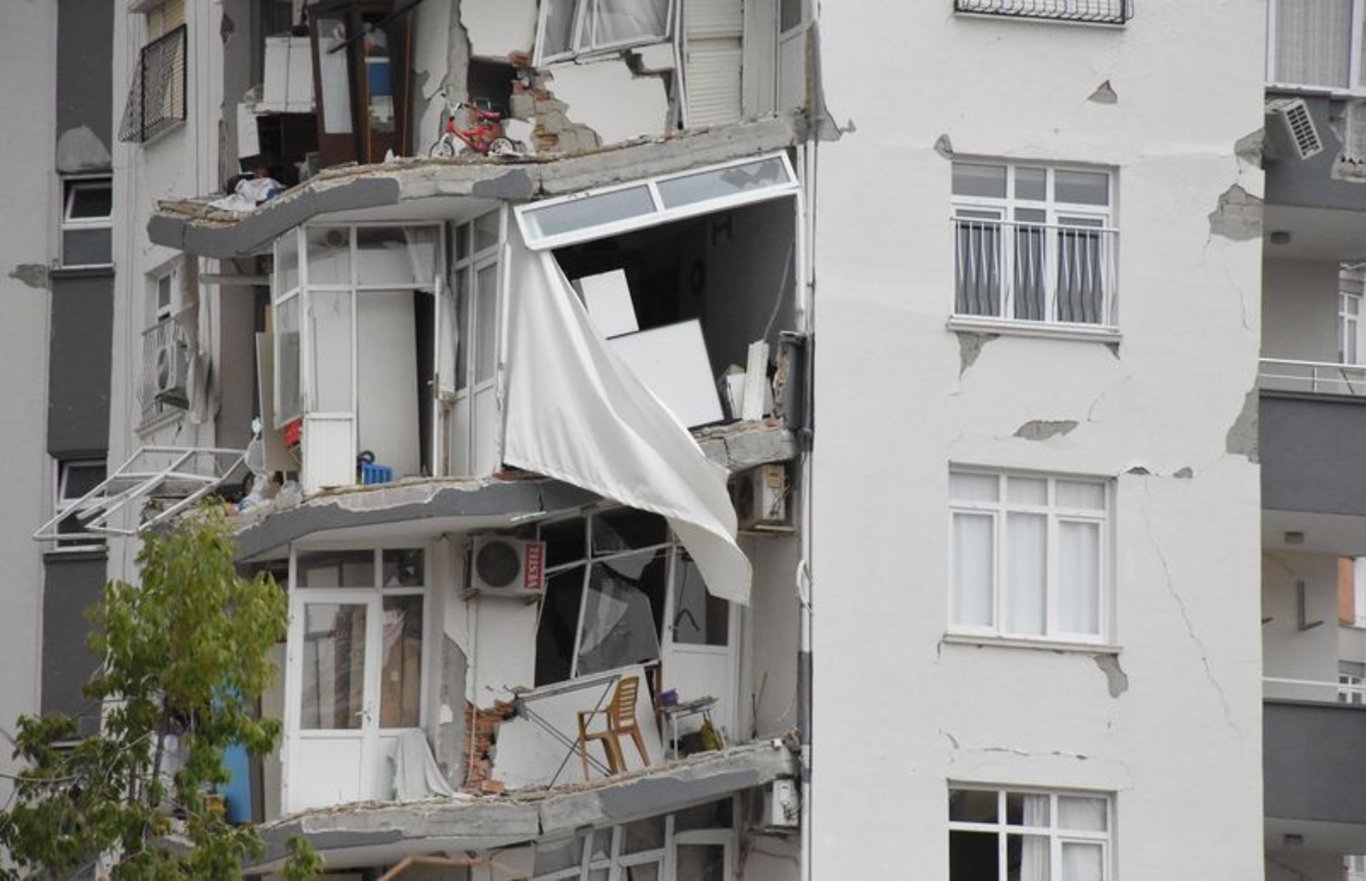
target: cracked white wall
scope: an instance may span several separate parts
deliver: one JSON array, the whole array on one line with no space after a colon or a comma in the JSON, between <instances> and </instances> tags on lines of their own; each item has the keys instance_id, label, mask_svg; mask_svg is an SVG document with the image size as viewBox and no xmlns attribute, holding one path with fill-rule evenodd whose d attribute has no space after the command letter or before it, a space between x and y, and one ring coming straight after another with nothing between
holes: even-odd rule
<instances>
[{"instance_id":1,"label":"cracked white wall","mask_svg":"<svg viewBox=\"0 0 1366 881\"><path fill-rule=\"evenodd\" d=\"M1233 185L1259 197L1262 172L1235 156L1234 142L1262 125L1263 10L1256 4L1199 8L1172 0L1147 0L1126 27L1113 29L954 16L945 4L901 4L873 17L827 4L820 13L823 93L843 138L819 146L818 232L815 240L818 440L815 451L815 878L878 872L915 855L915 877L947 878L947 780L1116 792L1118 878L1261 877L1259 469L1228 449L1228 436L1255 381L1259 340L1260 240L1212 233L1209 216ZM947 476L950 463L1114 477L1114 639L1127 690L1084 652L943 643L949 617ZM965 341L970 367L946 322L954 304L954 238L950 218L950 161L934 149L942 134L960 155L1105 166L1117 170L1120 344L1009 335ZM888 83L909 84L914 97L890 104ZM898 36L897 52L868 52L890 33ZM1107 80L1116 100L1087 100Z\"/></svg>"}]
</instances>

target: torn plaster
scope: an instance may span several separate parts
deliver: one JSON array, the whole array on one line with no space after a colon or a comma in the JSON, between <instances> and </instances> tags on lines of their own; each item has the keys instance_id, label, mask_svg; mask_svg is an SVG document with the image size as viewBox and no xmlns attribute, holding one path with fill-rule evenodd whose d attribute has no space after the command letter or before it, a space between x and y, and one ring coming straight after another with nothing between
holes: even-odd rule
<instances>
[{"instance_id":1,"label":"torn plaster","mask_svg":"<svg viewBox=\"0 0 1366 881\"><path fill-rule=\"evenodd\" d=\"M82 125L65 131L59 136L56 147L56 170L60 173L77 173L95 171L104 171L110 169L112 161L109 150L102 140L87 126Z\"/></svg>"},{"instance_id":2,"label":"torn plaster","mask_svg":"<svg viewBox=\"0 0 1366 881\"><path fill-rule=\"evenodd\" d=\"M538 16L537 0L458 0L459 17L468 36L471 56L504 62L511 53L532 53Z\"/></svg>"},{"instance_id":3,"label":"torn plaster","mask_svg":"<svg viewBox=\"0 0 1366 881\"><path fill-rule=\"evenodd\" d=\"M1194 477L1194 470L1189 466L1185 466L1173 473L1172 477L1179 479L1189 479Z\"/></svg>"},{"instance_id":4,"label":"torn plaster","mask_svg":"<svg viewBox=\"0 0 1366 881\"><path fill-rule=\"evenodd\" d=\"M16 279L31 288L40 289L45 289L48 284L49 267L45 264L38 263L36 264L19 264L9 273L9 277Z\"/></svg>"},{"instance_id":5,"label":"torn plaster","mask_svg":"<svg viewBox=\"0 0 1366 881\"><path fill-rule=\"evenodd\" d=\"M1120 665L1118 656L1113 654L1105 653L1093 655L1093 659L1097 667L1105 674L1109 696L1117 699L1129 689L1129 678Z\"/></svg>"},{"instance_id":6,"label":"torn plaster","mask_svg":"<svg viewBox=\"0 0 1366 881\"><path fill-rule=\"evenodd\" d=\"M436 137L444 107L440 94L446 88L450 61L450 5L454 0L427 0L410 13L415 16L413 34L412 61L414 87L411 91L417 136L412 151L423 156Z\"/></svg>"},{"instance_id":7,"label":"torn plaster","mask_svg":"<svg viewBox=\"0 0 1366 881\"><path fill-rule=\"evenodd\" d=\"M443 635L441 661L440 710L435 747L435 758L445 774L447 781L457 788L464 784L466 768L463 758L466 733L466 715L463 709L466 704L466 684L467 662L466 655L450 637ZM454 712L453 707L461 707L461 712Z\"/></svg>"},{"instance_id":8,"label":"torn plaster","mask_svg":"<svg viewBox=\"0 0 1366 881\"><path fill-rule=\"evenodd\" d=\"M1211 234L1237 241L1260 239L1262 235L1263 205L1262 199L1249 193L1238 184L1234 184L1219 196L1217 208L1208 215Z\"/></svg>"},{"instance_id":9,"label":"torn plaster","mask_svg":"<svg viewBox=\"0 0 1366 881\"><path fill-rule=\"evenodd\" d=\"M1109 80L1106 80L1099 85L1088 98L1087 100L1098 104L1112 105L1118 103L1118 97Z\"/></svg>"},{"instance_id":10,"label":"torn plaster","mask_svg":"<svg viewBox=\"0 0 1366 881\"><path fill-rule=\"evenodd\" d=\"M1044 441L1057 436L1065 436L1077 428L1079 424L1077 420L1032 420L1021 425L1014 434L1015 437L1033 441Z\"/></svg>"},{"instance_id":11,"label":"torn plaster","mask_svg":"<svg viewBox=\"0 0 1366 881\"><path fill-rule=\"evenodd\" d=\"M1259 463L1258 413L1259 409L1259 394L1255 388L1246 393L1243 406L1226 434L1226 450L1230 455L1245 456L1250 463Z\"/></svg>"},{"instance_id":12,"label":"torn plaster","mask_svg":"<svg viewBox=\"0 0 1366 881\"><path fill-rule=\"evenodd\" d=\"M999 338L999 334L984 334L959 331L957 334L960 352L960 367L959 374L960 378L976 361L987 344Z\"/></svg>"},{"instance_id":13,"label":"torn plaster","mask_svg":"<svg viewBox=\"0 0 1366 881\"><path fill-rule=\"evenodd\" d=\"M458 12L450 11L447 35L447 65L443 85L450 101L455 102L469 99L467 75L471 53L468 33ZM450 3L455 3L459 0L448 0L448 9Z\"/></svg>"},{"instance_id":14,"label":"torn plaster","mask_svg":"<svg viewBox=\"0 0 1366 881\"><path fill-rule=\"evenodd\" d=\"M471 196L517 201L529 199L535 193L535 183L525 169L514 168L496 178L475 182L471 188Z\"/></svg>"},{"instance_id":15,"label":"torn plaster","mask_svg":"<svg viewBox=\"0 0 1366 881\"><path fill-rule=\"evenodd\" d=\"M954 153L952 142L947 134L940 134L934 143L933 148L941 157L952 160Z\"/></svg>"},{"instance_id":16,"label":"torn plaster","mask_svg":"<svg viewBox=\"0 0 1366 881\"><path fill-rule=\"evenodd\" d=\"M1262 167L1265 139L1265 130L1260 128L1240 138L1234 143L1234 153L1240 161L1254 168Z\"/></svg>"},{"instance_id":17,"label":"torn plaster","mask_svg":"<svg viewBox=\"0 0 1366 881\"><path fill-rule=\"evenodd\" d=\"M618 143L640 137L659 137L667 131L670 105L663 77L636 77L622 58L614 57L589 63L567 63L550 66L549 72L553 78L551 85L556 98L566 104L568 119L594 130L604 145Z\"/></svg>"}]
</instances>

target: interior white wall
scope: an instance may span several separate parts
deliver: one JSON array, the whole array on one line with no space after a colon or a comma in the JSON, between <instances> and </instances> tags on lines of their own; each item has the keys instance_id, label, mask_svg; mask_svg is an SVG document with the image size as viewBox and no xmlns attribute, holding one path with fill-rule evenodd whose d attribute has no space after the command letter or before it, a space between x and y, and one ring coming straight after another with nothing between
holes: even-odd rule
<instances>
[{"instance_id":1,"label":"interior white wall","mask_svg":"<svg viewBox=\"0 0 1366 881\"><path fill-rule=\"evenodd\" d=\"M17 716L39 710L43 577L41 547L28 537L51 513L54 475L45 451L49 299L46 271L56 253L58 184L52 172L55 129L57 3L21 3L7 5L0 34L0 66L4 71L3 101L13 110L0 130L0 146L6 159L0 169L0 189L12 218L0 240L0 295L7 306L0 330L0 347L10 380L0 388L0 411L5 418L6 502L0 514L0 559L4 559L6 575L0 590L0 728L11 733ZM9 741L0 734L0 805L8 805L15 765Z\"/></svg>"},{"instance_id":2,"label":"interior white wall","mask_svg":"<svg viewBox=\"0 0 1366 881\"><path fill-rule=\"evenodd\" d=\"M460 20L468 33L472 57L504 61L510 53L519 52L530 53L534 46L539 9L536 0L460 0L459 7Z\"/></svg>"},{"instance_id":3,"label":"interior white wall","mask_svg":"<svg viewBox=\"0 0 1366 881\"><path fill-rule=\"evenodd\" d=\"M741 610L743 640L740 647L740 700L737 736L743 741L780 735L796 729L798 720L799 607L796 592L796 573L800 555L800 545L794 537L746 537L741 539L743 548L750 557L754 572L750 607Z\"/></svg>"},{"instance_id":4,"label":"interior white wall","mask_svg":"<svg viewBox=\"0 0 1366 881\"><path fill-rule=\"evenodd\" d=\"M375 454L375 463L392 467L395 478L420 474L418 426L418 406L417 363L412 354L416 336L413 293L407 290L391 292L363 292L357 295L356 312L357 360L357 452L368 450Z\"/></svg>"},{"instance_id":5,"label":"interior white wall","mask_svg":"<svg viewBox=\"0 0 1366 881\"><path fill-rule=\"evenodd\" d=\"M1279 259L1266 259L1263 265L1262 320L1263 324L1262 353L1264 357L1291 360L1336 362L1338 358L1338 264L1334 262Z\"/></svg>"},{"instance_id":6,"label":"interior white wall","mask_svg":"<svg viewBox=\"0 0 1366 881\"><path fill-rule=\"evenodd\" d=\"M1262 624L1263 664L1266 677L1336 683L1339 653L1337 594L1337 558L1330 555L1279 551L1263 553L1262 580L1262 619L1272 619ZM1334 700L1335 691L1308 687L1272 685L1268 693L1277 697ZM1305 584L1305 623L1323 622L1309 629L1299 630L1297 583Z\"/></svg>"},{"instance_id":7,"label":"interior white wall","mask_svg":"<svg viewBox=\"0 0 1366 881\"><path fill-rule=\"evenodd\" d=\"M1317 852L1303 852L1278 851L1268 853L1266 860L1265 881L1343 881L1342 855Z\"/></svg>"},{"instance_id":8,"label":"interior white wall","mask_svg":"<svg viewBox=\"0 0 1366 881\"><path fill-rule=\"evenodd\" d=\"M1193 5L1175 0L1147 0L1123 29L954 16L946 3L892 4L873 15L852 6L826 3L820 14L824 98L842 136L817 145L815 279L817 441L814 453L814 878L877 874L915 854L915 877L947 878L946 791L948 780L1111 791L1117 803L1116 878L1252 878L1261 875L1260 682L1258 467L1242 454L1240 418L1255 382L1259 341L1260 234L1234 239L1211 231L1209 216L1232 186L1259 197L1263 173L1235 156L1234 142L1263 126L1262 4ZM948 607L947 471L950 462L1114 476L1118 675L1105 673L1094 653L944 644ZM964 341L945 328L953 304L954 242L950 224L950 164L935 145L965 154L1094 163L1118 168L1120 345L1008 336ZM1015 436L1034 420L1076 422L1045 442ZM1117 103L1088 100L1108 80ZM1194 793L1220 793L1220 810L1212 811ZM890 33L898 35L897 51L874 51Z\"/></svg>"},{"instance_id":9,"label":"interior white wall","mask_svg":"<svg viewBox=\"0 0 1366 881\"><path fill-rule=\"evenodd\" d=\"M605 146L639 137L658 137L666 133L669 114L668 94L662 78L655 76L635 76L621 57L613 55L602 59L584 62L568 62L549 65L546 69L552 78L550 88L557 99L568 104L567 116L573 121L587 126L596 132Z\"/></svg>"}]
</instances>

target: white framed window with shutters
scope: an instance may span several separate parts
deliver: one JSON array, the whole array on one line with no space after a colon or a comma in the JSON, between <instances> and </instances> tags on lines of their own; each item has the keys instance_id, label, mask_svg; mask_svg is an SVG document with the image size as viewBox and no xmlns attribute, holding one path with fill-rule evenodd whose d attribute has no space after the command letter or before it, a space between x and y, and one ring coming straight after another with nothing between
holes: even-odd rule
<instances>
[{"instance_id":1,"label":"white framed window with shutters","mask_svg":"<svg viewBox=\"0 0 1366 881\"><path fill-rule=\"evenodd\" d=\"M1101 644L1110 640L1111 523L1112 485L1108 480L1071 476L955 468L950 470L950 633L971 636Z\"/></svg>"},{"instance_id":2,"label":"white framed window with shutters","mask_svg":"<svg viewBox=\"0 0 1366 881\"><path fill-rule=\"evenodd\" d=\"M1272 0L1268 3L1267 81L1275 86L1362 94L1366 94L1366 65L1363 58L1366 47L1363 34L1366 29L1366 0Z\"/></svg>"},{"instance_id":3,"label":"white framed window with shutters","mask_svg":"<svg viewBox=\"0 0 1366 881\"><path fill-rule=\"evenodd\" d=\"M1113 881L1114 801L1110 793L1079 791L1053 791L950 784L948 817L950 864L949 881Z\"/></svg>"}]
</instances>

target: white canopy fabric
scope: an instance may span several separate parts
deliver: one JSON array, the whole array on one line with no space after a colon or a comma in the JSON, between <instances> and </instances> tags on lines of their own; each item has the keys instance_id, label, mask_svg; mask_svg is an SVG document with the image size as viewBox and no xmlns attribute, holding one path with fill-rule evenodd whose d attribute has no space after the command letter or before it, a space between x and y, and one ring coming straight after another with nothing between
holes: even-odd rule
<instances>
[{"instance_id":1,"label":"white canopy fabric","mask_svg":"<svg viewBox=\"0 0 1366 881\"><path fill-rule=\"evenodd\" d=\"M748 605L752 572L748 560L735 541L736 517L727 489L725 470L707 459L689 432L610 349L592 325L582 303L549 251L536 253L513 240L508 367L503 459L507 464L552 477L631 507L663 515L694 559L713 596Z\"/></svg>"}]
</instances>

